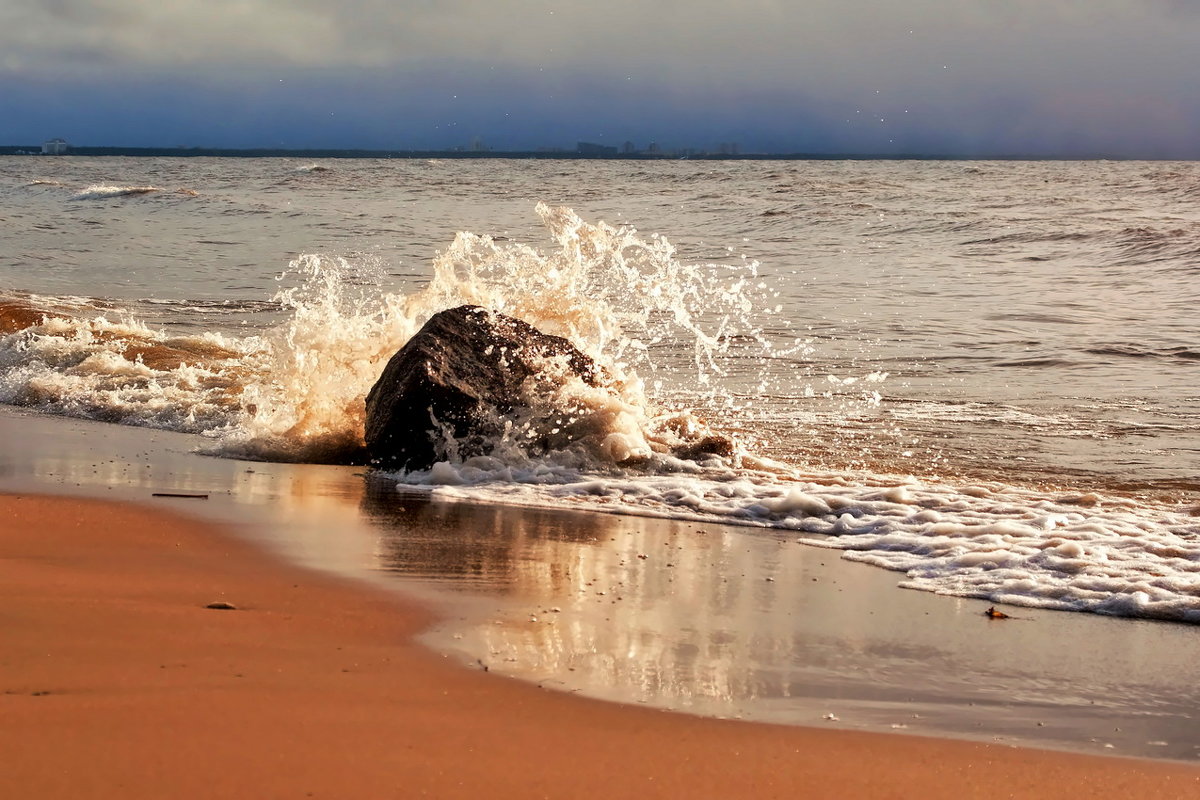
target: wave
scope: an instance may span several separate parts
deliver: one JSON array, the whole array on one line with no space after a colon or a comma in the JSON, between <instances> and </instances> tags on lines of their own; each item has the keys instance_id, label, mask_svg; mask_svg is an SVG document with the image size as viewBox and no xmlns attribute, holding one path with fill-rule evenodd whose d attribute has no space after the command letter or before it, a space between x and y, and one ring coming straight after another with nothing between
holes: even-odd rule
<instances>
[{"instance_id":1,"label":"wave","mask_svg":"<svg viewBox=\"0 0 1200 800\"><path fill-rule=\"evenodd\" d=\"M617 390L616 398L561 398L565 406L587 405L598 420L598 440L613 432L628 438L628 448L649 450L655 413L645 382L662 384L661 374L711 395L736 332L758 341L764 353L772 348L752 321L760 308L757 264L691 265L677 261L673 246L663 237L640 238L633 228L584 223L572 210L538 204L537 211L558 247L548 253L519 243L463 232L434 260L432 280L412 295L374 295L369 281L362 281L343 260L304 256L290 266L304 281L275 298L293 314L285 325L268 335L262 371L272 378L246 387L246 405L256 410L218 445L225 452L259 457L311 459L314 451L347 453L362 446L363 400L388 360L434 313L463 304L478 305L524 320L548 334L564 336L604 367ZM653 359L652 350L665 341L689 343L690 358L683 364L664 365ZM602 463L617 456L595 453Z\"/></svg>"},{"instance_id":2,"label":"wave","mask_svg":"<svg viewBox=\"0 0 1200 800\"><path fill-rule=\"evenodd\" d=\"M1200 349L1192 346L1181 345L1169 347L1150 347L1140 343L1128 342L1086 348L1084 352L1095 355L1137 359L1158 359L1172 361L1191 362L1200 361Z\"/></svg>"},{"instance_id":3,"label":"wave","mask_svg":"<svg viewBox=\"0 0 1200 800\"><path fill-rule=\"evenodd\" d=\"M137 302L150 306L161 306L184 312L202 315L224 315L257 314L282 311L283 307L280 303L273 301L194 299L144 298Z\"/></svg>"},{"instance_id":4,"label":"wave","mask_svg":"<svg viewBox=\"0 0 1200 800\"><path fill-rule=\"evenodd\" d=\"M1000 244L1019 243L1068 242L1087 242L1095 239L1095 234L1087 232L1078 232L1058 231L1054 232L1040 231L1025 231L968 240L960 242L961 245Z\"/></svg>"},{"instance_id":5,"label":"wave","mask_svg":"<svg viewBox=\"0 0 1200 800\"><path fill-rule=\"evenodd\" d=\"M956 487L901 477L812 474L795 467L752 459L743 455L735 460L713 458L708 464L661 463L658 470L579 471L574 464L534 462L518 466L480 457L458 464L443 463L428 471L395 476L402 491L424 490L440 498L552 508L569 508L730 524L800 532L804 543L844 551L845 558L906 574L901 587L1022 606L1196 623L1200 623L1200 508L1177 508L1090 493L1047 493L994 484Z\"/></svg>"},{"instance_id":6,"label":"wave","mask_svg":"<svg viewBox=\"0 0 1200 800\"><path fill-rule=\"evenodd\" d=\"M471 302L526 320L548 333L567 337L605 366L620 387L621 412L596 410L647 447L656 433L632 434L656 415L643 379L693 386L700 395L715 395L722 355L732 347L772 349L752 320L760 307L756 264L718 265L682 264L665 237L640 238L632 228L584 223L572 210L539 205L537 211L559 247L549 252L464 231L435 259L431 283L411 295L379 294L371 277L342 259L308 255L296 259L282 278L289 286L263 307L288 314L285 323L252 336L175 337L119 312L48 314L12 304L8 335L0 343L0 401L37 407L51 412L202 433L212 438L214 453L286 461L346 461L359 457L364 423L363 400L388 359L437 311ZM158 301L208 314L243 313L244 302ZM691 342L681 355L657 363L650 353L667 340Z\"/></svg>"},{"instance_id":7,"label":"wave","mask_svg":"<svg viewBox=\"0 0 1200 800\"><path fill-rule=\"evenodd\" d=\"M1200 224L1186 227L1167 229L1159 229L1143 226L1126 228L1114 234L1112 260L1118 264L1167 262L1173 265L1179 262L1191 263L1200 255Z\"/></svg>"},{"instance_id":8,"label":"wave","mask_svg":"<svg viewBox=\"0 0 1200 800\"><path fill-rule=\"evenodd\" d=\"M16 332L40 324L46 317L49 312L26 302L12 299L8 300L0 300L0 334Z\"/></svg>"},{"instance_id":9,"label":"wave","mask_svg":"<svg viewBox=\"0 0 1200 800\"><path fill-rule=\"evenodd\" d=\"M67 318L89 313L102 313L115 307L111 304L99 299L74 296L49 297L35 294L14 292L6 295L0 295L0 333L12 333L40 323L47 318Z\"/></svg>"},{"instance_id":10,"label":"wave","mask_svg":"<svg viewBox=\"0 0 1200 800\"><path fill-rule=\"evenodd\" d=\"M73 195L71 199L76 200L97 200L121 197L143 195L163 191L159 187L151 186L122 186L116 185L94 184Z\"/></svg>"},{"instance_id":11,"label":"wave","mask_svg":"<svg viewBox=\"0 0 1200 800\"><path fill-rule=\"evenodd\" d=\"M0 402L33 408L56 414L196 433L228 426L236 409L245 371L241 364L245 343L227 340L215 334L172 336L131 319L109 319L113 312L65 302L33 304L27 301L0 297Z\"/></svg>"}]
</instances>

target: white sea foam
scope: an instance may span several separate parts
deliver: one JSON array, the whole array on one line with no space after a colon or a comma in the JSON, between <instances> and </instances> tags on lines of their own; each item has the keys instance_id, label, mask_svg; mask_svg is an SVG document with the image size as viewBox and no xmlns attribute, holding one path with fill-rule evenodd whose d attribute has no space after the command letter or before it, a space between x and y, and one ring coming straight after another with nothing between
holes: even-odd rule
<instances>
[{"instance_id":1,"label":"white sea foam","mask_svg":"<svg viewBox=\"0 0 1200 800\"><path fill-rule=\"evenodd\" d=\"M668 459L637 469L580 470L578 460L560 457L515 464L484 457L436 465L433 470L397 476L399 489L427 491L442 498L689 519L803 532L803 543L842 550L848 559L906 573L902 587L1023 606L1200 623L1200 520L1184 509L1091 494L1057 494L1023 490L997 484L957 487L902 478L865 477L848 474L809 474L792 467L742 457L697 464Z\"/></svg>"},{"instance_id":2,"label":"white sea foam","mask_svg":"<svg viewBox=\"0 0 1200 800\"><path fill-rule=\"evenodd\" d=\"M98 200L137 195L143 195L161 191L160 187L150 186L130 186L98 184L89 186L72 196L72 200Z\"/></svg>"},{"instance_id":3,"label":"white sea foam","mask_svg":"<svg viewBox=\"0 0 1200 800\"><path fill-rule=\"evenodd\" d=\"M230 425L238 407L243 343L219 335L171 336L132 320L111 320L106 316L59 316L52 313L40 323L7 335L0 334L0 402L35 407L51 413L189 432L203 432Z\"/></svg>"}]
</instances>

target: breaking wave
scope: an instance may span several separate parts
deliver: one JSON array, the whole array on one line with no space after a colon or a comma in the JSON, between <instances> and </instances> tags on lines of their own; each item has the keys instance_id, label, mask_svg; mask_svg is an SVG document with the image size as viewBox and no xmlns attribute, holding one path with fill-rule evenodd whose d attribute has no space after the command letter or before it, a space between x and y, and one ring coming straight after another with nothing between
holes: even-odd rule
<instances>
[{"instance_id":1,"label":"breaking wave","mask_svg":"<svg viewBox=\"0 0 1200 800\"><path fill-rule=\"evenodd\" d=\"M125 186L96 184L87 187L72 196L72 200L101 200L127 196L144 195L162 191L159 187L151 186Z\"/></svg>"},{"instance_id":2,"label":"breaking wave","mask_svg":"<svg viewBox=\"0 0 1200 800\"><path fill-rule=\"evenodd\" d=\"M0 402L36 408L54 414L197 433L227 425L238 406L238 391L245 372L241 364L244 344L212 333L190 336L171 336L129 318L109 318L117 315L76 301L42 298L37 302L0 297Z\"/></svg>"},{"instance_id":3,"label":"breaking wave","mask_svg":"<svg viewBox=\"0 0 1200 800\"><path fill-rule=\"evenodd\" d=\"M688 385L714 396L719 392L713 380L722 370L722 357L737 335L756 341L766 357L772 346L752 322L759 306L753 296L766 290L756 281L757 265L688 265L676 260L673 246L663 237L640 238L632 228L586 223L571 210L540 205L536 209L558 248L548 251L464 231L433 262L433 277L425 288L410 295L374 295L362 280L348 281L351 266L343 260L306 256L292 263L291 271L304 277L303 283L281 292L275 299L292 312L286 324L267 335L253 357L254 371L273 378L245 387L245 418L220 440L225 452L271 458L344 457L362 447L364 399L388 359L436 312L464 304L483 306L526 321L546 333L565 337L606 368L619 390L615 401L626 410L617 412L605 402L593 407L625 432L646 428L654 414L643 377L667 371ZM661 363L651 352L668 341L691 341L686 363Z\"/></svg>"},{"instance_id":4,"label":"breaking wave","mask_svg":"<svg viewBox=\"0 0 1200 800\"><path fill-rule=\"evenodd\" d=\"M1200 623L1200 507L1179 507L1093 493L1034 491L995 483L957 486L900 476L812 472L794 464L782 464L740 453L733 458L714 457L699 463L660 455L651 469L585 470L565 453L518 463L483 457L436 464L432 470L395 476L402 491L422 490L443 498L550 508L574 507L594 511L723 523L797 532L805 543L844 551L845 558L904 573L901 587L1022 606L1184 622Z\"/></svg>"},{"instance_id":5,"label":"breaking wave","mask_svg":"<svg viewBox=\"0 0 1200 800\"><path fill-rule=\"evenodd\" d=\"M640 238L633 228L586 223L568 208L536 207L556 246L548 251L464 231L434 261L432 278L424 289L407 295L380 293L371 270L340 259L308 254L295 259L278 279L283 287L267 305L288 315L281 326L242 337L212 333L183 338L152 328L127 314L42 300L41 308L19 299L0 300L0 318L6 319L1 351L0 401L40 408L55 413L202 433L212 438L214 453L288 461L347 461L360 456L364 418L363 400L389 358L436 312L465 303L482 305L525 320L548 333L566 337L610 370L628 412L620 416L623 431L634 431L656 415L643 376L660 389L665 381L689 388L695 397L721 398L722 355L732 348L757 348L766 359L774 348L753 321L768 291L757 279L757 263L688 265L676 259L673 246L663 237ZM230 308L226 304L197 301L146 301L147 309L169 303L219 314ZM683 352L666 343L691 342Z\"/></svg>"}]
</instances>

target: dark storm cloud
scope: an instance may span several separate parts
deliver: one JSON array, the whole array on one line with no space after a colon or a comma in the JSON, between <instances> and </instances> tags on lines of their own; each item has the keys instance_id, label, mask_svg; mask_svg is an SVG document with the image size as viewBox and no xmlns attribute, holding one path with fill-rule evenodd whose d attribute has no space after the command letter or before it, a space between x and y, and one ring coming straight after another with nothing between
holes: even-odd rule
<instances>
[{"instance_id":1,"label":"dark storm cloud","mask_svg":"<svg viewBox=\"0 0 1200 800\"><path fill-rule=\"evenodd\" d=\"M572 145L575 138L650 139L703 147L732 138L751 148L879 151L1032 152L1196 153L1200 107L1197 4L1178 0L913 0L897 5L851 0L746 0L740 3L614 0L604 3L345 0L337 3L314 0L53 0L0 6L0 66L7 84L37 82L46 96L75 94L84 105L76 116L121 138L121 126L104 118L103 98L110 95L128 109L131 92L155 97L160 121L171 109L182 136L277 140L302 136L326 146L453 146L481 134L495 146ZM64 117L42 114L33 100L19 109L30 126L4 125L27 139L58 133L44 129ZM76 139L96 140L83 126Z\"/></svg>"}]
</instances>

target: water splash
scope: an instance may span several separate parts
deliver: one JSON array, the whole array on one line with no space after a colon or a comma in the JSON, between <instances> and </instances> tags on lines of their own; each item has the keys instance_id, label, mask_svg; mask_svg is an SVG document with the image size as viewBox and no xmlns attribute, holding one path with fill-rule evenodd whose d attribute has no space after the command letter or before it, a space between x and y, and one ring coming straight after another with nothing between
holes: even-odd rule
<instances>
[{"instance_id":1,"label":"water splash","mask_svg":"<svg viewBox=\"0 0 1200 800\"><path fill-rule=\"evenodd\" d=\"M298 284L279 291L274 299L289 315L284 323L258 338L246 361L253 378L242 388L240 417L225 429L214 432L218 441L212 452L218 454L286 461L345 462L361 449L364 414L363 399L388 359L415 331L415 322L399 310L390 294L381 298L362 292L361 267L341 259L302 254L278 279L299 278Z\"/></svg>"},{"instance_id":2,"label":"water splash","mask_svg":"<svg viewBox=\"0 0 1200 800\"><path fill-rule=\"evenodd\" d=\"M434 261L427 286L410 294L381 292L382 265L317 255L300 255L279 278L283 287L272 301L288 315L282 324L255 336L180 337L152 328L120 311L84 307L24 309L18 322L15 304L3 353L6 370L1 401L40 407L50 412L204 433L214 438L214 453L286 461L345 461L362 446L363 400L387 361L435 312L466 303L479 304L523 319L549 333L568 337L612 374L615 396L601 398L576 391L562 400L571 408L590 407L630 440L607 448L617 460L650 448L649 420L660 412L648 396L641 376L647 373L700 396L720 397L719 379L732 346L743 359L748 342L766 355L771 348L755 321L763 306L757 264L686 264L677 259L674 247L664 237L641 238L633 228L586 223L569 208L536 207L554 246L546 250L463 231ZM143 187L90 187L93 196L110 196Z\"/></svg>"},{"instance_id":3,"label":"water splash","mask_svg":"<svg viewBox=\"0 0 1200 800\"><path fill-rule=\"evenodd\" d=\"M433 282L416 300L420 305L445 308L464 303L480 305L523 319L546 332L568 338L588 354L616 368L632 367L655 373L661 366L650 356L651 349L664 342L689 343L698 384L705 384L723 372L721 358L735 337L746 337L770 352L759 321L768 289L758 278L759 263L721 264L688 264L677 259L675 247L663 236L640 237L634 227L586 223L571 209L540 204L535 208L559 249L548 253L525 245L495 242L491 237L459 232L450 248L435 259Z\"/></svg>"},{"instance_id":4,"label":"water splash","mask_svg":"<svg viewBox=\"0 0 1200 800\"><path fill-rule=\"evenodd\" d=\"M219 450L225 453L284 460L347 460L361 450L365 397L387 361L434 313L463 304L480 305L524 320L547 333L567 337L606 369L613 379L606 390L567 383L556 400L572 421L595 428L593 455L608 463L643 458L709 432L696 420L679 421L680 411L658 407L646 390L642 374L667 374L676 385L690 387L695 395L720 396L719 378L726 370L723 360L734 346L743 360L748 346L759 348L765 358L773 350L758 323L767 289L757 278L758 264L685 264L665 237L641 238L633 228L587 223L569 208L535 207L555 246L550 251L462 231L434 261L431 281L413 294L377 293L370 268L341 259L308 255L295 260L283 277L300 280L275 298L291 315L285 324L264 336L249 362L260 381L248 383L243 393L244 418L220 435ZM519 420L510 438L496 443L496 451L509 460L522 458ZM691 358L679 359L681 341Z\"/></svg>"}]
</instances>

